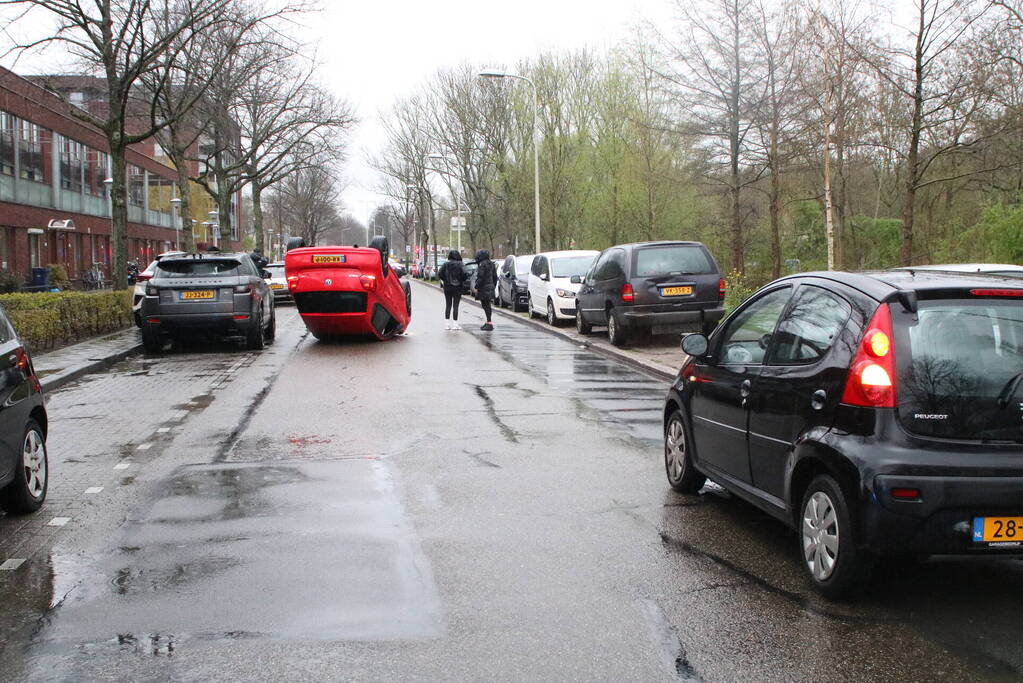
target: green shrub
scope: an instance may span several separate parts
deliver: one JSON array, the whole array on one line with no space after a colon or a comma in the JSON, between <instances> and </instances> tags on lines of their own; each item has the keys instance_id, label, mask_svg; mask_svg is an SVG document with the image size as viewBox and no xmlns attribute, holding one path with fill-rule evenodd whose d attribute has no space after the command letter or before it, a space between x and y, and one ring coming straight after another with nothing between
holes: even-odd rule
<instances>
[{"instance_id":1,"label":"green shrub","mask_svg":"<svg viewBox=\"0 0 1023 683\"><path fill-rule=\"evenodd\" d=\"M79 341L92 336L122 329L132 324L131 305L132 291L128 290L116 292L61 292L0 294L0 304L7 312L19 334L34 351L44 351Z\"/></svg>"},{"instance_id":2,"label":"green shrub","mask_svg":"<svg viewBox=\"0 0 1023 683\"><path fill-rule=\"evenodd\" d=\"M47 266L50 270L50 284L60 289L70 289L71 283L66 267L61 264L47 264Z\"/></svg>"},{"instance_id":3,"label":"green shrub","mask_svg":"<svg viewBox=\"0 0 1023 683\"><path fill-rule=\"evenodd\" d=\"M729 313L741 304L766 282L748 272L744 274L732 269L726 276L726 293L724 303L725 315Z\"/></svg>"}]
</instances>

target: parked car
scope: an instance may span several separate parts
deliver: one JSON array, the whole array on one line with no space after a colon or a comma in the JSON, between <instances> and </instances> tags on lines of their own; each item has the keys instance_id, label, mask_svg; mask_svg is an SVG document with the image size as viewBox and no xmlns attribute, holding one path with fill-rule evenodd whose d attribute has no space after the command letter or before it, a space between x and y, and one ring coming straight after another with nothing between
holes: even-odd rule
<instances>
[{"instance_id":1,"label":"parked car","mask_svg":"<svg viewBox=\"0 0 1023 683\"><path fill-rule=\"evenodd\" d=\"M669 484L678 491L693 493L709 478L792 527L797 532L801 561L812 583L822 594L835 599L855 589L869 574L875 558L891 555L965 555L995 557L1023 555L1023 327L1023 284L1014 278L919 271L862 273L810 273L786 277L766 285L730 314L709 337L698 333L685 336L681 346L688 355L665 401L665 466Z\"/></svg>"},{"instance_id":2,"label":"parked car","mask_svg":"<svg viewBox=\"0 0 1023 683\"><path fill-rule=\"evenodd\" d=\"M637 334L662 334L698 331L708 335L724 314L725 281L715 260L705 246L698 242L682 241L663 241L617 245L604 250L586 275L578 292L577 329L581 334L591 334L593 325L607 325L609 339L615 346L623 346Z\"/></svg>"},{"instance_id":3,"label":"parked car","mask_svg":"<svg viewBox=\"0 0 1023 683\"><path fill-rule=\"evenodd\" d=\"M411 289L409 283L400 279L387 260L388 246L386 237L374 237L369 247L318 246L305 248L301 238L292 238L285 261L288 285L298 310L307 327L316 338L323 340L342 335L372 335L382 340L391 338L407 329L411 319Z\"/></svg>"},{"instance_id":4,"label":"parked car","mask_svg":"<svg viewBox=\"0 0 1023 683\"><path fill-rule=\"evenodd\" d=\"M437 259L435 263L433 258L429 259L425 268L426 279L431 280L438 280L440 268L447 262L447 259Z\"/></svg>"},{"instance_id":5,"label":"parked car","mask_svg":"<svg viewBox=\"0 0 1023 683\"><path fill-rule=\"evenodd\" d=\"M168 251L160 254L143 270L135 275L133 286L133 301L132 305L133 319L137 327L141 327L142 323L140 311L145 294L146 283L152 278L157 262L163 257L182 254L185 252L179 251Z\"/></svg>"},{"instance_id":6,"label":"parked car","mask_svg":"<svg viewBox=\"0 0 1023 683\"><path fill-rule=\"evenodd\" d=\"M571 250L539 254L534 257L527 283L527 310L531 316L546 316L548 323L556 326L560 320L573 319L576 313L576 293L579 289L582 277L589 269L599 252L595 251Z\"/></svg>"},{"instance_id":7,"label":"parked car","mask_svg":"<svg viewBox=\"0 0 1023 683\"><path fill-rule=\"evenodd\" d=\"M244 337L248 349L259 350L276 336L274 298L264 278L266 272L260 272L247 254L223 252L186 254L164 257L157 262L153 277L146 283L146 292L141 309L143 346L149 352L159 351L167 340L183 340L205 335Z\"/></svg>"},{"instance_id":8,"label":"parked car","mask_svg":"<svg viewBox=\"0 0 1023 683\"><path fill-rule=\"evenodd\" d=\"M410 273L412 277L416 278L420 278L423 270L422 265L418 262L413 262L410 267Z\"/></svg>"},{"instance_id":9,"label":"parked car","mask_svg":"<svg viewBox=\"0 0 1023 683\"><path fill-rule=\"evenodd\" d=\"M42 389L27 348L19 338L4 310L0 306L0 507L9 514L22 514L34 512L43 505L47 493L49 472L46 445L48 421Z\"/></svg>"},{"instance_id":10,"label":"parked car","mask_svg":"<svg viewBox=\"0 0 1023 683\"><path fill-rule=\"evenodd\" d=\"M924 271L936 271L978 273L1019 277L1023 277L1023 266L1010 264L998 264L973 263L969 264L942 264L900 267L895 270Z\"/></svg>"},{"instance_id":11,"label":"parked car","mask_svg":"<svg viewBox=\"0 0 1023 683\"><path fill-rule=\"evenodd\" d=\"M528 305L528 279L534 255L508 255L498 270L497 302L499 306L508 307L517 312Z\"/></svg>"},{"instance_id":12,"label":"parked car","mask_svg":"<svg viewBox=\"0 0 1023 683\"><path fill-rule=\"evenodd\" d=\"M282 262L275 262L267 265L265 269L269 277L265 278L273 295L275 303L283 301L290 301L292 297L287 285L285 270L285 264Z\"/></svg>"}]
</instances>

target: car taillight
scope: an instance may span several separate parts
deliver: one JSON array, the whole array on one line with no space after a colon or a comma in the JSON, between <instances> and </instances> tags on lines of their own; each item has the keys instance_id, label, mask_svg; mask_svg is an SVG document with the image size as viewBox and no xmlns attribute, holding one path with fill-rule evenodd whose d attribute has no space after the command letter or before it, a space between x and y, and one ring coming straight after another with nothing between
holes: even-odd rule
<instances>
[{"instance_id":1,"label":"car taillight","mask_svg":"<svg viewBox=\"0 0 1023 683\"><path fill-rule=\"evenodd\" d=\"M247 293L251 293L252 289L251 283L244 285L234 286L234 293L243 294Z\"/></svg>"},{"instance_id":2,"label":"car taillight","mask_svg":"<svg viewBox=\"0 0 1023 683\"><path fill-rule=\"evenodd\" d=\"M635 295L633 287L630 283L625 283L621 290L621 297L624 302L630 303L634 301Z\"/></svg>"},{"instance_id":3,"label":"car taillight","mask_svg":"<svg viewBox=\"0 0 1023 683\"><path fill-rule=\"evenodd\" d=\"M158 296L159 292L158 288L150 284L146 286L145 292L147 296Z\"/></svg>"},{"instance_id":4,"label":"car taillight","mask_svg":"<svg viewBox=\"0 0 1023 683\"><path fill-rule=\"evenodd\" d=\"M377 278L372 275L361 275L359 279L362 286L365 290L370 291L375 291L377 284Z\"/></svg>"},{"instance_id":5,"label":"car taillight","mask_svg":"<svg viewBox=\"0 0 1023 683\"><path fill-rule=\"evenodd\" d=\"M842 398L842 402L849 405L865 407L896 407L896 373L894 351L892 340L892 326L891 313L888 304L881 304L870 321L851 366Z\"/></svg>"},{"instance_id":6,"label":"car taillight","mask_svg":"<svg viewBox=\"0 0 1023 683\"><path fill-rule=\"evenodd\" d=\"M146 282L152 278L152 274L143 272L144 273L139 273L136 277L136 282Z\"/></svg>"},{"instance_id":7,"label":"car taillight","mask_svg":"<svg viewBox=\"0 0 1023 683\"><path fill-rule=\"evenodd\" d=\"M724 299L726 295L726 286L727 284L725 279L721 278L719 281L719 295L720 299Z\"/></svg>"},{"instance_id":8,"label":"car taillight","mask_svg":"<svg viewBox=\"0 0 1023 683\"><path fill-rule=\"evenodd\" d=\"M27 375L31 374L29 358L24 348L19 348L15 350L16 362L17 367Z\"/></svg>"},{"instance_id":9,"label":"car taillight","mask_svg":"<svg viewBox=\"0 0 1023 683\"><path fill-rule=\"evenodd\" d=\"M1023 297L1023 289L973 289L969 291L971 295L977 296L996 297L994 296L1005 297Z\"/></svg>"},{"instance_id":10,"label":"car taillight","mask_svg":"<svg viewBox=\"0 0 1023 683\"><path fill-rule=\"evenodd\" d=\"M295 289L298 285L299 278L297 275L287 276L287 282L289 289Z\"/></svg>"}]
</instances>

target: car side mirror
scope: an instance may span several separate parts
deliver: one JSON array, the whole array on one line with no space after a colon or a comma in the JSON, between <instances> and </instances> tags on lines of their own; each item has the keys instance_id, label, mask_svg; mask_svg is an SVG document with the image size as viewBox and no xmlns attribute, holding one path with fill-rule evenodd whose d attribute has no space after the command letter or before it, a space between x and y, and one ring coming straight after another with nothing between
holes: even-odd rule
<instances>
[{"instance_id":1,"label":"car side mirror","mask_svg":"<svg viewBox=\"0 0 1023 683\"><path fill-rule=\"evenodd\" d=\"M570 282L573 284L581 284L583 281L581 276L577 275L573 275L572 277L571 275Z\"/></svg>"},{"instance_id":2,"label":"car side mirror","mask_svg":"<svg viewBox=\"0 0 1023 683\"><path fill-rule=\"evenodd\" d=\"M683 336L681 343L681 348L683 352L696 358L706 358L709 350L709 341L707 337L700 333L694 333Z\"/></svg>"},{"instance_id":3,"label":"car side mirror","mask_svg":"<svg viewBox=\"0 0 1023 683\"><path fill-rule=\"evenodd\" d=\"M549 281L549 276L546 274L541 274L540 276L539 274L539 279L543 281Z\"/></svg>"},{"instance_id":4,"label":"car side mirror","mask_svg":"<svg viewBox=\"0 0 1023 683\"><path fill-rule=\"evenodd\" d=\"M270 271L263 269L265 270L261 270L261 277L264 279L270 279L274 276L273 275Z\"/></svg>"}]
</instances>

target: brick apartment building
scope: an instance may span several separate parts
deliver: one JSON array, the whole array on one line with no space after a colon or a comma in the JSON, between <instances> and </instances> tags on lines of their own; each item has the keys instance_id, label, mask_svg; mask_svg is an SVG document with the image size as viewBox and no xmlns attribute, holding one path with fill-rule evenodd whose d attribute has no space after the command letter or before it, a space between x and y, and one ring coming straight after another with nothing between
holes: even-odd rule
<instances>
[{"instance_id":1,"label":"brick apartment building","mask_svg":"<svg viewBox=\"0 0 1023 683\"><path fill-rule=\"evenodd\" d=\"M73 117L60 97L38 84L0 67L0 269L27 277L33 267L62 263L71 278L77 278L97 262L109 276L111 256L110 240L111 230L109 190L110 161L105 138L100 130ZM177 247L180 236L171 200L177 196L176 174L153 141L147 141L128 150L128 259L138 261L144 268L155 254ZM65 79L59 88L69 101L90 110L102 105L103 92L98 79ZM206 215L214 207L201 192L193 192L193 235L200 250L217 240ZM240 249L241 196L235 198L232 225L232 245L219 245L225 249Z\"/></svg>"}]
</instances>

